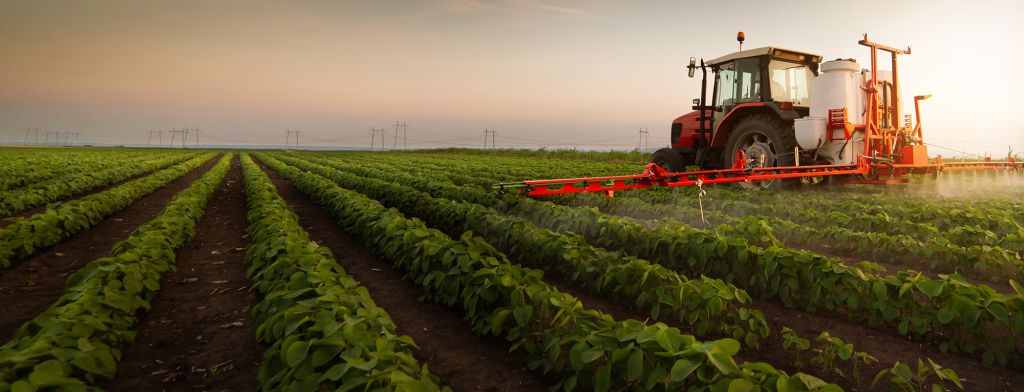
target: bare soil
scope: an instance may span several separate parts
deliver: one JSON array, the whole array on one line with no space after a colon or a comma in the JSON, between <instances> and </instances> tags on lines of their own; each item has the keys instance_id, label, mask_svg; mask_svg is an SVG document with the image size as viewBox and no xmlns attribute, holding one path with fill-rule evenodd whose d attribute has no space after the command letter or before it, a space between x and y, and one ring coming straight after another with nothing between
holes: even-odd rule
<instances>
[{"instance_id":1,"label":"bare soil","mask_svg":"<svg viewBox=\"0 0 1024 392\"><path fill-rule=\"evenodd\" d=\"M455 390L512 391L543 391L560 381L556 378L526 369L526 358L518 352L509 353L510 343L499 338L474 334L461 311L443 305L418 301L420 294L418 287L390 263L375 257L352 236L337 226L322 209L274 171L264 167L280 194L299 217L301 225L308 231L312 240L330 249L338 263L361 284L367 288L375 303L387 311L398 327L398 333L411 336L420 349L413 354L429 366L430 371Z\"/></svg>"},{"instance_id":2,"label":"bare soil","mask_svg":"<svg viewBox=\"0 0 1024 392\"><path fill-rule=\"evenodd\" d=\"M257 301L257 296L252 290L246 272L249 265L244 256L248 244L245 194L238 158L236 155L224 180L213 196L196 228L196 236L178 251L176 257L176 270L165 274L161 280L161 289L154 299L150 311L140 315L137 340L125 349L115 377L103 385L103 389L113 391L204 390L227 391L250 391L258 389L257 373L265 347L257 341L251 308Z\"/></svg>"},{"instance_id":3,"label":"bare soil","mask_svg":"<svg viewBox=\"0 0 1024 392\"><path fill-rule=\"evenodd\" d=\"M49 248L39 250L32 256L0 271L0 307L5 315L0 320L0 340L5 341L11 338L15 330L22 324L38 315L60 296L64 289L66 277L94 259L108 256L111 248L116 242L126 239L134 229L158 215L174 195L186 188L196 179L209 170L219 157L214 157L196 169L143 197L124 209L108 217L91 228L82 231Z\"/></svg>"}]
</instances>

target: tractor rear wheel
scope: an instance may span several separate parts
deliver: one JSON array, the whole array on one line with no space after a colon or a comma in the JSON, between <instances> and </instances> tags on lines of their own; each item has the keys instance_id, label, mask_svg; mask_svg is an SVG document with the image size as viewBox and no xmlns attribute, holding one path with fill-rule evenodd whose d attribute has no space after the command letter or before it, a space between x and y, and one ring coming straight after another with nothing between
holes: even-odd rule
<instances>
[{"instance_id":1,"label":"tractor rear wheel","mask_svg":"<svg viewBox=\"0 0 1024 392\"><path fill-rule=\"evenodd\" d=\"M661 148L652 155L650 162L656 164L662 168L670 172L679 172L685 170L685 164L682 155L676 151L670 148Z\"/></svg>"},{"instance_id":2,"label":"tractor rear wheel","mask_svg":"<svg viewBox=\"0 0 1024 392\"><path fill-rule=\"evenodd\" d=\"M764 156L764 167L794 166L795 158L793 153L796 142L792 124L783 121L777 117L765 114L754 114L739 120L732 129L724 150L724 160L728 167L732 167L738 151L744 150L748 159L760 160ZM740 187L749 189L764 188L782 188L786 183L781 179L753 181L747 183L735 183Z\"/></svg>"}]
</instances>

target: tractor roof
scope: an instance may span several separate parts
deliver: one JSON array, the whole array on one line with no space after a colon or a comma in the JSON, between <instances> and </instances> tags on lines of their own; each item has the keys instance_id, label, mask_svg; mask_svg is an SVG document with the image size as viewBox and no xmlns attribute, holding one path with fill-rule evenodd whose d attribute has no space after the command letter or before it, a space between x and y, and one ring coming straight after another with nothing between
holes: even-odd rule
<instances>
[{"instance_id":1,"label":"tractor roof","mask_svg":"<svg viewBox=\"0 0 1024 392\"><path fill-rule=\"evenodd\" d=\"M760 48L750 49L732 53L709 61L708 64L712 65L716 65L737 59L762 56L766 55L783 60L802 62L808 62L819 63L821 60L821 56L782 48L772 47L762 47Z\"/></svg>"}]
</instances>

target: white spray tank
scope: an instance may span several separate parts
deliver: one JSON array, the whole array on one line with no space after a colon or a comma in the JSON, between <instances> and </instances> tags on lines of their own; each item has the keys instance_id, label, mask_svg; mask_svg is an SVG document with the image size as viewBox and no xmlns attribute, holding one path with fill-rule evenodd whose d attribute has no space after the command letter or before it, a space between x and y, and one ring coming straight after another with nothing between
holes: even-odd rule
<instances>
[{"instance_id":1,"label":"white spray tank","mask_svg":"<svg viewBox=\"0 0 1024 392\"><path fill-rule=\"evenodd\" d=\"M829 110L846 108L847 121L860 126L865 123L866 103L866 94L863 88L870 79L870 73L861 69L854 59L838 59L822 63L819 68L819 74L812 84L809 116L794 121L795 136L801 149L818 149L818 156L826 159L835 164L852 164L856 162L856 152L863 150L863 138L859 132L851 137L851 142L845 141L844 129L834 129L831 143L827 135L827 122ZM891 81L891 72L879 71L879 88L881 92L885 81Z\"/></svg>"}]
</instances>

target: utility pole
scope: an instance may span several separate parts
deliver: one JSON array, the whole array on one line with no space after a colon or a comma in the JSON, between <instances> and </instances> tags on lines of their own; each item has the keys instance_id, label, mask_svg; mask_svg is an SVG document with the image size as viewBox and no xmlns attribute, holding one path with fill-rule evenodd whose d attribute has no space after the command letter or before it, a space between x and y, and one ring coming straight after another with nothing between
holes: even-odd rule
<instances>
[{"instance_id":1,"label":"utility pole","mask_svg":"<svg viewBox=\"0 0 1024 392\"><path fill-rule=\"evenodd\" d=\"M147 145L151 145L151 140L153 135L156 134L158 137L158 142L161 147L162 145L162 131L156 130L157 131L151 130L149 131L148 132L148 136Z\"/></svg>"},{"instance_id":2,"label":"utility pole","mask_svg":"<svg viewBox=\"0 0 1024 392\"><path fill-rule=\"evenodd\" d=\"M299 131L291 131L290 129L286 131L287 133L286 138L285 149L288 149L290 139L293 134L295 135L295 149L299 149Z\"/></svg>"},{"instance_id":3,"label":"utility pole","mask_svg":"<svg viewBox=\"0 0 1024 392\"><path fill-rule=\"evenodd\" d=\"M403 150L407 149L407 128L408 126L406 122L397 122L394 124L395 130L395 135L393 145L393 150L397 150L397 141L400 130L403 136L403 146L404 144Z\"/></svg>"},{"instance_id":4,"label":"utility pole","mask_svg":"<svg viewBox=\"0 0 1024 392\"><path fill-rule=\"evenodd\" d=\"M493 130L485 129L484 134L485 135L484 148L485 150L487 147L487 142L489 138L491 142L492 149L496 148L495 140L496 134L496 130Z\"/></svg>"},{"instance_id":5,"label":"utility pole","mask_svg":"<svg viewBox=\"0 0 1024 392\"><path fill-rule=\"evenodd\" d=\"M385 141L386 129L383 128L379 129L375 128L371 128L370 132L371 134L371 140L370 151L374 151L373 150L375 143L376 136L379 132L381 140L381 146L380 148L382 152L385 147Z\"/></svg>"},{"instance_id":6,"label":"utility pole","mask_svg":"<svg viewBox=\"0 0 1024 392\"><path fill-rule=\"evenodd\" d=\"M199 138L201 130L199 128L195 128L191 130L195 133L196 139L195 145L198 149L199 145Z\"/></svg>"}]
</instances>

